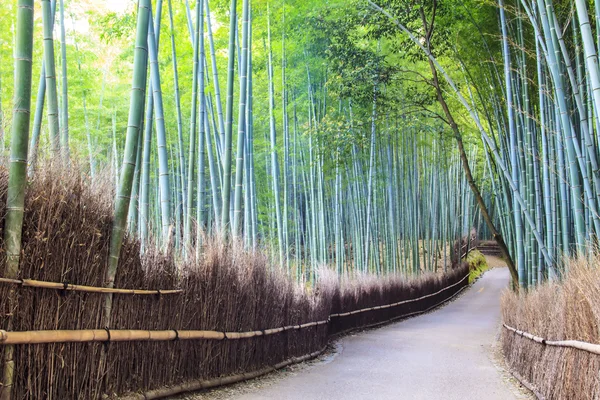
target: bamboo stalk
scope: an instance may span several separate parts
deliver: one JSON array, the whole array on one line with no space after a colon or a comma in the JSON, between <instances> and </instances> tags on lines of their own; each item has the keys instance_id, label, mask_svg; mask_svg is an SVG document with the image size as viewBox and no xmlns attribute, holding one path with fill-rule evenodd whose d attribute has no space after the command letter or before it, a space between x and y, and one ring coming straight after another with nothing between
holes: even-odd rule
<instances>
[{"instance_id":1,"label":"bamboo stalk","mask_svg":"<svg viewBox=\"0 0 600 400\"><path fill-rule=\"evenodd\" d=\"M34 26L34 3L30 0L19 0L17 15L17 33L15 47L15 65L14 98L18 100L14 106L10 152L9 175L6 202L6 212L4 230L4 250L6 254L6 261L4 269L5 274L12 277L18 277L22 248L21 244L23 223L25 208L25 193L27 185L27 160L30 123L32 73L33 36ZM2 387L0 391L0 400L11 400L15 369L14 348L10 346L4 350L3 359ZM13 323L12 313L18 308L17 298L14 291L10 290L7 294L10 313L4 324L10 329ZM48 4L44 3L45 14L43 27L48 28Z\"/></svg>"}]
</instances>

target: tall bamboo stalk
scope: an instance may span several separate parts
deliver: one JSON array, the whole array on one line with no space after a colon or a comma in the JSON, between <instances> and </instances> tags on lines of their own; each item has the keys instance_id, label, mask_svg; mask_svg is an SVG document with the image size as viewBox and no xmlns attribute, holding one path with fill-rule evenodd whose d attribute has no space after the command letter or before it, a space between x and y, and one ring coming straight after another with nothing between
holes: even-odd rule
<instances>
[{"instance_id":1,"label":"tall bamboo stalk","mask_svg":"<svg viewBox=\"0 0 600 400\"><path fill-rule=\"evenodd\" d=\"M109 263L106 278L106 287L113 288L119 262L119 257L125 232L136 159L136 149L142 121L142 114L147 78L148 56L148 45L147 41L151 10L151 0L139 0L136 30L136 38L134 54L134 71L132 79L132 86L125 147L123 158L121 178L115 203L115 215L111 233ZM110 326L112 305L112 296L108 295L106 299L103 322L106 327Z\"/></svg>"},{"instance_id":2,"label":"tall bamboo stalk","mask_svg":"<svg viewBox=\"0 0 600 400\"><path fill-rule=\"evenodd\" d=\"M11 136L11 142L7 205L4 235L6 258L4 277L14 279L18 277L21 249L22 227L23 223L25 191L27 184L27 160L30 120L32 73L33 37L34 25L34 5L32 0L19 0L17 10L16 44L15 49L15 75L13 121ZM3 384L0 390L0 400L11 400L15 367L14 346L4 346L4 359ZM17 306L15 289L11 289L9 293L9 306L12 314ZM12 326L12 318L9 317L6 330L10 330Z\"/></svg>"},{"instance_id":3,"label":"tall bamboo stalk","mask_svg":"<svg viewBox=\"0 0 600 400\"><path fill-rule=\"evenodd\" d=\"M231 0L230 5L230 25L228 55L228 68L227 91L224 148L224 155L222 159L223 167L222 205L221 228L225 236L229 230L231 197L231 176L232 164L231 160L232 146L233 112L234 73L235 57L235 37L237 25L237 0Z\"/></svg>"},{"instance_id":4,"label":"tall bamboo stalk","mask_svg":"<svg viewBox=\"0 0 600 400\"><path fill-rule=\"evenodd\" d=\"M44 43L44 58L48 117L48 126L50 133L52 153L54 158L58 160L61 156L60 135L58 113L58 104L56 78L55 58L54 53L53 26L53 19L52 8L49 0L42 0L42 12Z\"/></svg>"},{"instance_id":5,"label":"tall bamboo stalk","mask_svg":"<svg viewBox=\"0 0 600 400\"><path fill-rule=\"evenodd\" d=\"M68 89L67 66L66 40L64 10L64 0L60 0L60 34L61 52L62 84L62 94L61 129L60 139L62 155L65 160L68 160L70 156L69 147L69 134L68 121L69 117L68 104Z\"/></svg>"},{"instance_id":6,"label":"tall bamboo stalk","mask_svg":"<svg viewBox=\"0 0 600 400\"><path fill-rule=\"evenodd\" d=\"M234 219L232 229L233 236L239 236L242 208L242 186L244 174L244 152L246 125L247 78L248 58L248 50L249 0L243 0L242 29L242 38L241 61L239 68L240 80L239 108L238 115L238 135L236 163L236 172L234 202Z\"/></svg>"}]
</instances>

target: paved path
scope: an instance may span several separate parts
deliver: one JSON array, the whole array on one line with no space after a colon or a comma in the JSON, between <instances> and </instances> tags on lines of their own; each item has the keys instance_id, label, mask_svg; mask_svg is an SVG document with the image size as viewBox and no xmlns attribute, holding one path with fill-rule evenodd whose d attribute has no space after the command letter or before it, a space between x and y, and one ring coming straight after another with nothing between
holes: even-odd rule
<instances>
[{"instance_id":1,"label":"paved path","mask_svg":"<svg viewBox=\"0 0 600 400\"><path fill-rule=\"evenodd\" d=\"M381 328L361 333L342 339L339 344L341 351L330 362L317 364L277 381L268 387L227 397L236 399L296 399L300 400L325 399L419 399L502 400L522 398L492 362L491 348L498 331L500 294L509 281L509 271L505 268L497 268L489 271L471 288L455 301L434 312Z\"/></svg>"}]
</instances>

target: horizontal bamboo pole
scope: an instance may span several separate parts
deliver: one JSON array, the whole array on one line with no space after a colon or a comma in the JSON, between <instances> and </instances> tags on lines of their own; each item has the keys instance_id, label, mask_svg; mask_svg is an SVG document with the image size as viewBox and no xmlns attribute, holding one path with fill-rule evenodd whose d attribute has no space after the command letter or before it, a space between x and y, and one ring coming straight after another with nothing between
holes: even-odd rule
<instances>
[{"instance_id":1,"label":"horizontal bamboo pole","mask_svg":"<svg viewBox=\"0 0 600 400\"><path fill-rule=\"evenodd\" d=\"M120 288L115 288L97 287L64 283L49 282L29 279L20 279L0 278L0 283L16 284L25 287L32 287L49 289L60 290L75 291L93 293L103 293L139 295L162 295L177 294L184 291L180 289L158 290L118 289Z\"/></svg>"},{"instance_id":2,"label":"horizontal bamboo pole","mask_svg":"<svg viewBox=\"0 0 600 400\"><path fill-rule=\"evenodd\" d=\"M581 341L573 340L566 340L552 341L517 329L509 326L503 323L504 328L520 336L531 340L537 343L544 345L559 347L564 347L573 348L591 353L593 354L600 355L600 344L595 344Z\"/></svg>"},{"instance_id":3,"label":"horizontal bamboo pole","mask_svg":"<svg viewBox=\"0 0 600 400\"><path fill-rule=\"evenodd\" d=\"M343 317L365 312L389 308L409 303L414 302L427 298L432 297L460 284L469 277L470 273L469 273L459 281L440 290L436 292L413 299L405 300L390 304L372 307L360 309L348 312L331 314L329 318Z\"/></svg>"},{"instance_id":4,"label":"horizontal bamboo pole","mask_svg":"<svg viewBox=\"0 0 600 400\"><path fill-rule=\"evenodd\" d=\"M327 324L329 320L325 320L292 326L259 331L237 332L225 332L205 330L124 330L102 329L78 330L50 330L28 331L10 331L0 330L0 344L6 345L11 344L37 344L83 342L112 342L135 341L161 341L184 340L197 340L201 339L208 340L234 340L273 335L288 330L297 330Z\"/></svg>"},{"instance_id":5,"label":"horizontal bamboo pole","mask_svg":"<svg viewBox=\"0 0 600 400\"><path fill-rule=\"evenodd\" d=\"M131 394L120 398L123 400L145 400L158 399L176 395L181 393L217 387L256 378L287 366L305 361L316 357L322 353L326 347L322 349L304 356L292 358L279 363L271 367L267 367L256 371L229 376L216 378L208 380L196 380L187 382L182 384L153 390L143 393L139 393Z\"/></svg>"}]
</instances>

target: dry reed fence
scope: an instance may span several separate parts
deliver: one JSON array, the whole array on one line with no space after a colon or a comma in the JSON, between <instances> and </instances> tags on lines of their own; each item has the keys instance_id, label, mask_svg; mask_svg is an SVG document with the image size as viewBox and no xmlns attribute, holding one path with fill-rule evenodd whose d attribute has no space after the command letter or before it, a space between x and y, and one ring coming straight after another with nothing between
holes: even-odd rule
<instances>
[{"instance_id":1,"label":"dry reed fence","mask_svg":"<svg viewBox=\"0 0 600 400\"><path fill-rule=\"evenodd\" d=\"M223 377L244 373L248 375L312 355L324 348L332 334L428 309L453 295L466 286L467 266L463 265L444 276L428 276L409 282L398 279L377 280L363 279L342 286L333 278L324 279L310 292L299 287L270 265L263 255L246 253L240 248L227 248L217 241L208 241L200 261L189 264L153 251L139 258L139 244L129 239L124 245L115 287L145 290L182 290L169 295L115 294L111 330L169 330L173 331L202 330L233 332L259 331L320 321L327 323L288 330L271 335L238 340L194 340L58 343L17 345L15 354L16 366L13 399L98 399L105 395L111 398L165 387L186 388L185 382L228 382ZM27 190L20 278L97 287L102 287L107 264L112 208L109 192L87 185L77 173L54 173L40 171ZM68 330L102 329L103 294L82 291L56 290L20 285L15 309L9 309L7 293L12 283L0 283L0 328L5 328L9 314L13 319L13 331ZM329 319L329 315L380 306L429 294L434 294L421 300ZM5 169L0 172L0 213L5 214L7 177ZM101 351L107 351L107 366L100 366ZM5 254L0 251L0 265L4 265Z\"/></svg>"},{"instance_id":2,"label":"dry reed fence","mask_svg":"<svg viewBox=\"0 0 600 400\"><path fill-rule=\"evenodd\" d=\"M504 325L535 335L539 338L532 338L508 329L502 329L502 344L506 360L510 368L529 384L540 397L548 400L569 399L575 400L580 399L591 400L600 398L600 355L587 351L561 345L561 341L570 340L600 345L600 283L597 270L600 259L596 257L589 260L583 259L566 261L566 267L569 272L562 282L547 284L526 294L519 295L507 291L502 297L502 308ZM543 343L541 338L558 343Z\"/></svg>"}]
</instances>

